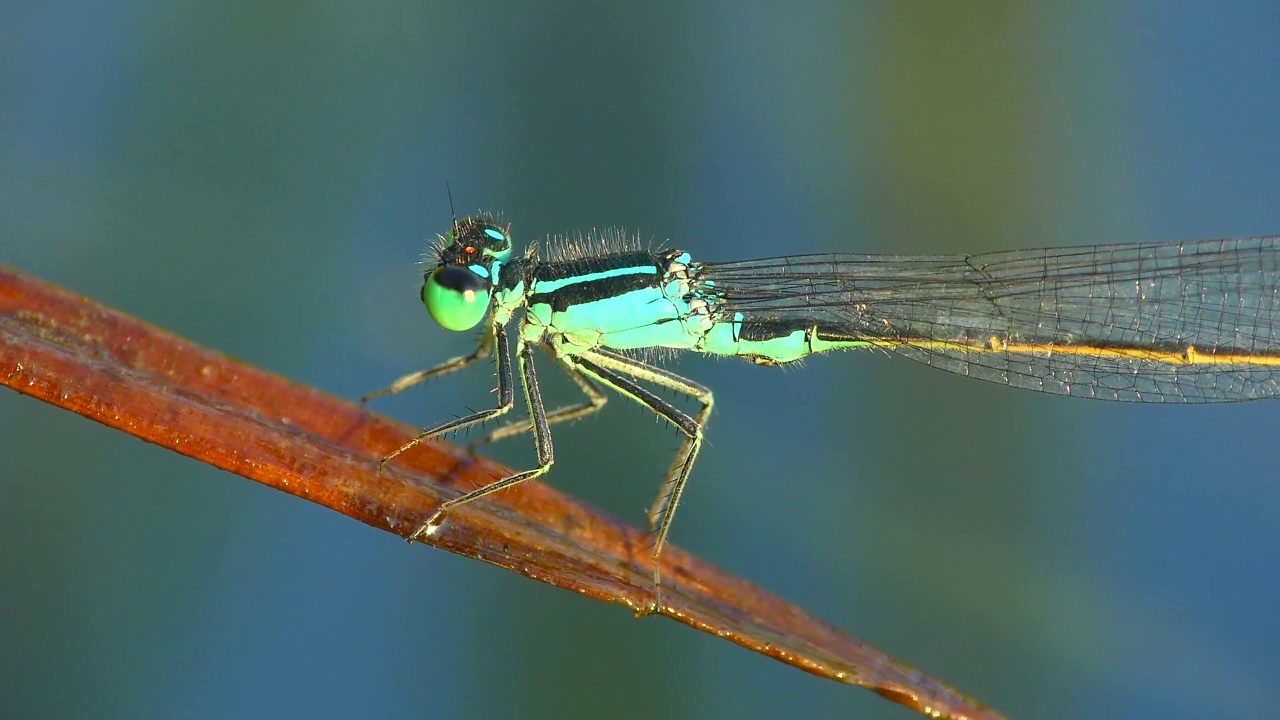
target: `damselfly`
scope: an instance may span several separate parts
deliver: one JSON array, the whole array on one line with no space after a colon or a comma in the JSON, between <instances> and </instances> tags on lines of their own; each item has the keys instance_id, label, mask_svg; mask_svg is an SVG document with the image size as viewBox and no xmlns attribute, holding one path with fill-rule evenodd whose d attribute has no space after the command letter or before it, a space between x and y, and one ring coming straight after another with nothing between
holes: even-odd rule
<instances>
[{"instance_id":1,"label":"damselfly","mask_svg":"<svg viewBox=\"0 0 1280 720\"><path fill-rule=\"evenodd\" d=\"M479 346L470 354L406 376L368 397L392 393L497 354L497 406L429 427L381 462L385 462L422 441L498 418L513 408L515 383L508 329L515 323L515 353L530 419L497 427L481 443L532 431L538 466L447 500L413 537L433 532L452 508L546 473L555 459L549 426L600 410L609 388L649 408L685 435L647 519L653 532L653 583L660 610L659 559L714 405L711 389L638 358L633 351L660 348L742 357L762 365L779 365L835 349L872 349L906 357L950 372L1010 386L1077 397L1153 403L1198 403L1248 400L1280 396L1280 237L1022 250L971 255L884 255L816 254L719 263L703 262L682 250L626 251L563 243L544 258L534 248L513 260L509 227L488 215L458 219L432 250L421 296L432 317L447 330L464 331L486 322ZM584 392L585 401L548 411L544 407L535 370L535 347L544 350ZM693 398L699 409L688 414L641 383Z\"/></svg>"}]
</instances>

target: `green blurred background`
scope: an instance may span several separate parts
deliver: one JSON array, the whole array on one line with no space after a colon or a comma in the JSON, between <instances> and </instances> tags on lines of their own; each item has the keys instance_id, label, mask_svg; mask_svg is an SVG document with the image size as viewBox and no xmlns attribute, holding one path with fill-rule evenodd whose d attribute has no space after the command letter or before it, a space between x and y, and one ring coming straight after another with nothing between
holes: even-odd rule
<instances>
[{"instance_id":1,"label":"green blurred background","mask_svg":"<svg viewBox=\"0 0 1280 720\"><path fill-rule=\"evenodd\" d=\"M236 3L230 2L0 3L0 259L234 356L352 399L404 373L471 349L476 337L435 328L416 300L424 240L449 225L446 180L460 211L504 210L519 240L616 224L714 260L809 251L937 252L1280 233L1280 13L1273 2L1239 3L636 3L540 2ZM672 539L1018 718L1272 718L1280 704L1280 533L1275 443L1280 406L1132 407L1016 392L866 353L822 357L783 371L688 356L671 365L716 389L719 406ZM0 393L0 712L2 717L914 717L870 693L821 680L670 622L644 618L442 552L428 550L7 391ZM638 525L679 438L644 412L617 401L593 421L559 429L553 484ZM378 409L420 426L485 403L492 377L476 370L381 403ZM533 460L526 443L509 441L490 454L518 466ZM548 381L551 397L568 396L568 383Z\"/></svg>"}]
</instances>

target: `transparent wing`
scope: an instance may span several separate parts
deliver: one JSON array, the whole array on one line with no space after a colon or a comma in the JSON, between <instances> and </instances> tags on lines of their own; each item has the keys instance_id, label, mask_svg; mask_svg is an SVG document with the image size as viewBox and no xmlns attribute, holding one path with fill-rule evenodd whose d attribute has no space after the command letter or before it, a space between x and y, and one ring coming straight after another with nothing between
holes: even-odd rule
<instances>
[{"instance_id":1,"label":"transparent wing","mask_svg":"<svg viewBox=\"0 0 1280 720\"><path fill-rule=\"evenodd\" d=\"M1280 396L1280 237L1158 244L1136 244L1012 251L965 256L811 255L705 265L703 278L714 282L706 290L722 298L725 317L740 311L747 319L811 321L820 332L863 339L874 347L958 374L1026 389L1114 400L1154 402L1212 402Z\"/></svg>"}]
</instances>

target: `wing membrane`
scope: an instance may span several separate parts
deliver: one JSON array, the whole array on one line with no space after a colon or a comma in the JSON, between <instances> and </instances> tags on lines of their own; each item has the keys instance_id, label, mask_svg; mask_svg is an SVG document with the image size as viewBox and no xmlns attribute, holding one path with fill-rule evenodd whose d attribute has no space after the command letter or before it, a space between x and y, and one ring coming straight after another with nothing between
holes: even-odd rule
<instances>
[{"instance_id":1,"label":"wing membrane","mask_svg":"<svg viewBox=\"0 0 1280 720\"><path fill-rule=\"evenodd\" d=\"M749 319L805 319L824 331L859 337L876 347L957 374L1027 389L1114 400L1154 402L1208 402L1280 396L1280 237L1174 243L1113 245L1000 252L976 255L918 256L822 254L706 265L706 276L724 299L723 312L741 312Z\"/></svg>"}]
</instances>

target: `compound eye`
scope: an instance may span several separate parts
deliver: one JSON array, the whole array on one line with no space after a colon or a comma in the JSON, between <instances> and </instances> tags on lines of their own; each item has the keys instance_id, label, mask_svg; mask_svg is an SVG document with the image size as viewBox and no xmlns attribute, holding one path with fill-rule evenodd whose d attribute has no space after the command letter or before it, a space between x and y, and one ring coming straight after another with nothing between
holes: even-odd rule
<instances>
[{"instance_id":1,"label":"compound eye","mask_svg":"<svg viewBox=\"0 0 1280 720\"><path fill-rule=\"evenodd\" d=\"M422 291L422 299L431 316L444 328L456 331L464 331L475 327L485 316L488 311L491 287L488 281L463 266L448 265L437 268L426 277Z\"/></svg>"}]
</instances>

